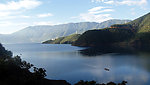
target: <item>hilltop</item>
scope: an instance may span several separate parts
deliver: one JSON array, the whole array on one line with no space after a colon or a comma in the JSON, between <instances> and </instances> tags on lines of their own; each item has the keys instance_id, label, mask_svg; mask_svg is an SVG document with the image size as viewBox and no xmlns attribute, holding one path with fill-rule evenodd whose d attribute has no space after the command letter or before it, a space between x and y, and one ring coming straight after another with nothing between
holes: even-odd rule
<instances>
[{"instance_id":1,"label":"hilltop","mask_svg":"<svg viewBox=\"0 0 150 85\"><path fill-rule=\"evenodd\" d=\"M137 47L140 46L149 46L150 40L150 13L147 14L139 18L125 24L115 24L110 26L110 27L102 29L96 30L90 30L83 33L76 42L72 44L74 45L79 46L94 46L111 45L128 45Z\"/></svg>"}]
</instances>

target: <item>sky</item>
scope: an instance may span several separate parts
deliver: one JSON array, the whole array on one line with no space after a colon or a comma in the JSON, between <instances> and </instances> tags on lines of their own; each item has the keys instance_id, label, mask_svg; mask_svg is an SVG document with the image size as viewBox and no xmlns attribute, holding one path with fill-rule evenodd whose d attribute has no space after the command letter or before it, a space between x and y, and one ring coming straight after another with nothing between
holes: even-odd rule
<instances>
[{"instance_id":1,"label":"sky","mask_svg":"<svg viewBox=\"0 0 150 85\"><path fill-rule=\"evenodd\" d=\"M150 0L0 0L0 34L9 34L25 28L25 27L39 25L54 25L70 23L83 22L100 22L98 23L111 19L126 19L133 20L137 18L150 12Z\"/></svg>"}]
</instances>

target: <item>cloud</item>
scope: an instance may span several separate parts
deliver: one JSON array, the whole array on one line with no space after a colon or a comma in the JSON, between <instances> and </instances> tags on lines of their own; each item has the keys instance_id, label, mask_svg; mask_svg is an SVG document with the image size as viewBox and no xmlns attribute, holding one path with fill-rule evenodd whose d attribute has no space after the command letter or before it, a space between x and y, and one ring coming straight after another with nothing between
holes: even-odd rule
<instances>
[{"instance_id":1,"label":"cloud","mask_svg":"<svg viewBox=\"0 0 150 85\"><path fill-rule=\"evenodd\" d=\"M87 13L81 13L79 16L75 17L71 17L73 18L77 18L84 21L95 22L99 22L99 23L110 19L114 19L110 16L112 15L108 13L111 12L115 11L109 7L103 7L100 6L96 7L89 9Z\"/></svg>"},{"instance_id":2,"label":"cloud","mask_svg":"<svg viewBox=\"0 0 150 85\"><path fill-rule=\"evenodd\" d=\"M39 22L34 22L33 25L55 25L60 23L56 23L48 21L43 21Z\"/></svg>"},{"instance_id":3,"label":"cloud","mask_svg":"<svg viewBox=\"0 0 150 85\"><path fill-rule=\"evenodd\" d=\"M20 18L31 18L31 16L23 15L21 15Z\"/></svg>"},{"instance_id":4,"label":"cloud","mask_svg":"<svg viewBox=\"0 0 150 85\"><path fill-rule=\"evenodd\" d=\"M0 4L0 11L7 11L14 10L27 9L31 9L36 7L40 5L42 3L40 1L36 0L19 0L18 2L16 1L7 2L6 4Z\"/></svg>"},{"instance_id":5,"label":"cloud","mask_svg":"<svg viewBox=\"0 0 150 85\"><path fill-rule=\"evenodd\" d=\"M91 2L101 2L106 4L117 5L124 5L133 6L134 5L139 6L143 6L148 4L148 0L120 0L122 1L118 0L91 0Z\"/></svg>"},{"instance_id":6,"label":"cloud","mask_svg":"<svg viewBox=\"0 0 150 85\"><path fill-rule=\"evenodd\" d=\"M90 12L91 12L103 9L104 8L106 7L98 6L98 7L94 7L94 8L87 10Z\"/></svg>"},{"instance_id":7,"label":"cloud","mask_svg":"<svg viewBox=\"0 0 150 85\"><path fill-rule=\"evenodd\" d=\"M147 4L147 0L139 0L135 1L131 0L124 0L121 2L116 2L119 4L123 5L127 5L131 6L132 5L140 5L138 6L146 5Z\"/></svg>"},{"instance_id":8,"label":"cloud","mask_svg":"<svg viewBox=\"0 0 150 85\"><path fill-rule=\"evenodd\" d=\"M95 14L107 12L111 12L115 10L112 9L107 9L103 10L92 11L88 12L91 14Z\"/></svg>"},{"instance_id":9,"label":"cloud","mask_svg":"<svg viewBox=\"0 0 150 85\"><path fill-rule=\"evenodd\" d=\"M21 0L17 1L11 1L4 3L0 3L0 19L4 19L2 20L7 19L9 19L18 18L16 17L21 18L29 18L29 16L21 15L19 14L21 14L27 10L35 8L42 4L42 2L37 0Z\"/></svg>"},{"instance_id":10,"label":"cloud","mask_svg":"<svg viewBox=\"0 0 150 85\"><path fill-rule=\"evenodd\" d=\"M24 21L20 22L6 21L1 21L0 24L0 31L1 29L0 33L5 34L10 34L22 29L29 26L40 25L56 25L61 23L50 22L52 21L47 21L33 22L22 22ZM4 29L5 28L7 29Z\"/></svg>"},{"instance_id":11,"label":"cloud","mask_svg":"<svg viewBox=\"0 0 150 85\"><path fill-rule=\"evenodd\" d=\"M109 15L111 14L101 14L97 15L89 14L80 14L80 19L81 19L85 21L94 22L100 22L98 23L108 20L113 18Z\"/></svg>"},{"instance_id":12,"label":"cloud","mask_svg":"<svg viewBox=\"0 0 150 85\"><path fill-rule=\"evenodd\" d=\"M26 12L27 11L33 9L41 5L42 3L41 1L37 0L6 0L5 3L0 3L0 28L1 32L0 33L11 33L23 28L32 24L28 22L27 23L25 19L28 19L32 17L28 15L27 17Z\"/></svg>"},{"instance_id":13,"label":"cloud","mask_svg":"<svg viewBox=\"0 0 150 85\"><path fill-rule=\"evenodd\" d=\"M40 14L36 16L40 18L52 16L54 15L50 13L45 13L47 14Z\"/></svg>"},{"instance_id":14,"label":"cloud","mask_svg":"<svg viewBox=\"0 0 150 85\"><path fill-rule=\"evenodd\" d=\"M112 4L116 3L112 0L104 2L106 4Z\"/></svg>"},{"instance_id":15,"label":"cloud","mask_svg":"<svg viewBox=\"0 0 150 85\"><path fill-rule=\"evenodd\" d=\"M91 2L103 2L105 0L91 0Z\"/></svg>"},{"instance_id":16,"label":"cloud","mask_svg":"<svg viewBox=\"0 0 150 85\"><path fill-rule=\"evenodd\" d=\"M12 13L8 12L0 12L0 17L6 17L10 15Z\"/></svg>"},{"instance_id":17,"label":"cloud","mask_svg":"<svg viewBox=\"0 0 150 85\"><path fill-rule=\"evenodd\" d=\"M0 24L0 31L1 29L0 33L5 34L10 34L19 30L23 29L25 27L30 25L30 23L20 22L16 22L18 23L11 21L1 21Z\"/></svg>"}]
</instances>

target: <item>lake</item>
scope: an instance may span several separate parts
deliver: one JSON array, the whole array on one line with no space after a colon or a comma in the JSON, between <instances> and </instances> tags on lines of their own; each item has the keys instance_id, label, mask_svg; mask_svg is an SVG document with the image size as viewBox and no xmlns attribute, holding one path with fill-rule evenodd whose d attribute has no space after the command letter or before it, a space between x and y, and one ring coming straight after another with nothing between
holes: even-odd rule
<instances>
[{"instance_id":1,"label":"lake","mask_svg":"<svg viewBox=\"0 0 150 85\"><path fill-rule=\"evenodd\" d=\"M77 47L69 45L63 44L42 44L34 43L32 44L4 44L5 48L12 51L14 55L21 55L21 58L33 64L37 67L41 67L46 69L47 74L46 78L51 79L62 80L66 80L70 83L73 84L79 81L80 80L94 80L101 83L106 83L110 81L119 82L123 81L124 80L128 82L128 84L126 85L150 85L150 53L148 52L143 52L125 53L126 51L123 53L117 53L117 51L113 52L99 52L102 50L98 50L98 52L96 52L92 50L84 50L86 51L82 50L87 48L85 48ZM109 71L103 70L105 69L103 68L108 68L111 70Z\"/></svg>"}]
</instances>

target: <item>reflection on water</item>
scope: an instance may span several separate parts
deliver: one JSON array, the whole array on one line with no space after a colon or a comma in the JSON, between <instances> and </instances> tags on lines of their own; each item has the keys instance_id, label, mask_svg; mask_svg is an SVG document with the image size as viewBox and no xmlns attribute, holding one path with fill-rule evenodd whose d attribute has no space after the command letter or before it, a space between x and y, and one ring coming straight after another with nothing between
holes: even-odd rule
<instances>
[{"instance_id":1,"label":"reflection on water","mask_svg":"<svg viewBox=\"0 0 150 85\"><path fill-rule=\"evenodd\" d=\"M80 53L84 55L91 56L91 57L105 54L111 54L109 53L116 54L124 55L127 54L133 54L133 53L132 49L127 48L115 47L91 47L93 48L89 48L81 50L80 49Z\"/></svg>"},{"instance_id":2,"label":"reflection on water","mask_svg":"<svg viewBox=\"0 0 150 85\"><path fill-rule=\"evenodd\" d=\"M68 45L55 45L35 44L8 44L3 46L7 47L5 48L12 50L14 53L14 55L21 54L23 59L28 61L39 67L44 67L47 71L47 78L51 79L64 79L73 84L80 80L95 80L98 82L103 82L105 83L111 81L118 82L122 82L120 81L124 80L128 81L128 85L150 85L150 64L149 59L150 61L150 56L149 52L140 51L136 51L132 49L114 48L105 49L103 48L91 48L87 49L76 47L75 47ZM104 68L107 68L106 67L110 69L110 71L105 71Z\"/></svg>"},{"instance_id":3,"label":"reflection on water","mask_svg":"<svg viewBox=\"0 0 150 85\"><path fill-rule=\"evenodd\" d=\"M91 56L91 57L99 55L108 54L113 53L111 54L122 55L135 55L141 53L142 55L145 54L143 55L147 54L150 55L150 48L146 47L148 48L140 48L126 47L108 47L104 46L106 47L93 47L85 49L80 50L80 52L82 55Z\"/></svg>"}]
</instances>

